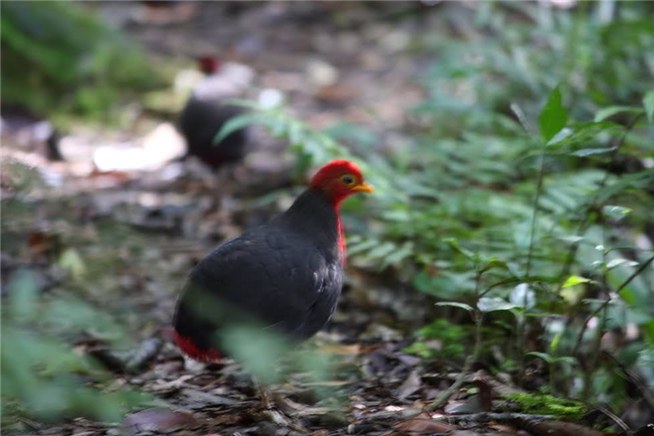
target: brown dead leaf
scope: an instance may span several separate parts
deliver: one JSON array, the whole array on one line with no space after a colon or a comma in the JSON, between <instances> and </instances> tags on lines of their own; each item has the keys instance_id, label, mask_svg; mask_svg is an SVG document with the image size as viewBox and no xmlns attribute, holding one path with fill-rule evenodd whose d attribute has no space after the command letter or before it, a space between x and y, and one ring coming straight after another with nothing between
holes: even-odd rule
<instances>
[{"instance_id":1,"label":"brown dead leaf","mask_svg":"<svg viewBox=\"0 0 654 436\"><path fill-rule=\"evenodd\" d=\"M422 382L419 369L414 369L409 375L398 389L396 395L399 400L403 400L405 399L415 392L421 388Z\"/></svg>"},{"instance_id":2,"label":"brown dead leaf","mask_svg":"<svg viewBox=\"0 0 654 436\"><path fill-rule=\"evenodd\" d=\"M489 377L482 371L478 371L475 375L474 379L477 386L479 390L479 397L480 405L483 411L490 411L492 408L492 402L493 392L491 384L488 381Z\"/></svg>"},{"instance_id":3,"label":"brown dead leaf","mask_svg":"<svg viewBox=\"0 0 654 436\"><path fill-rule=\"evenodd\" d=\"M320 351L332 355L358 355L361 350L359 344L344 345L344 344L329 343L320 346Z\"/></svg>"},{"instance_id":4,"label":"brown dead leaf","mask_svg":"<svg viewBox=\"0 0 654 436\"><path fill-rule=\"evenodd\" d=\"M187 385L186 382L194 378L196 376L193 374L184 374L176 379L171 381L156 380L154 386L152 387L153 391L158 392L162 392L174 390L177 390Z\"/></svg>"},{"instance_id":5,"label":"brown dead leaf","mask_svg":"<svg viewBox=\"0 0 654 436\"><path fill-rule=\"evenodd\" d=\"M99 187L114 187L119 186L131 180L132 176L128 173L123 171L102 171L95 169L88 175L90 179L95 180Z\"/></svg>"},{"instance_id":6,"label":"brown dead leaf","mask_svg":"<svg viewBox=\"0 0 654 436\"><path fill-rule=\"evenodd\" d=\"M310 382L305 382L303 385L306 387L337 387L346 386L352 384L352 381L348 380L320 380L316 381Z\"/></svg>"},{"instance_id":7,"label":"brown dead leaf","mask_svg":"<svg viewBox=\"0 0 654 436\"><path fill-rule=\"evenodd\" d=\"M535 421L533 422L527 422L523 425L523 429L535 434L554 434L558 436L607 436L607 434L575 423L559 421Z\"/></svg>"},{"instance_id":8,"label":"brown dead leaf","mask_svg":"<svg viewBox=\"0 0 654 436\"><path fill-rule=\"evenodd\" d=\"M217 406L225 406L234 407L240 404L240 401L220 395L213 394L195 389L188 388L183 389L182 394L188 399L187 407L192 408L201 408L208 405Z\"/></svg>"},{"instance_id":9,"label":"brown dead leaf","mask_svg":"<svg viewBox=\"0 0 654 436\"><path fill-rule=\"evenodd\" d=\"M508 435L519 434L519 430L516 429L508 425L504 424L495 423L491 423L486 427L488 428L496 431L504 435Z\"/></svg>"},{"instance_id":10,"label":"brown dead leaf","mask_svg":"<svg viewBox=\"0 0 654 436\"><path fill-rule=\"evenodd\" d=\"M437 433L447 433L456 430L456 427L450 425L445 423L433 420L427 413L423 413L407 421L400 422L394 426L395 431L391 434L395 436L410 435L423 435Z\"/></svg>"},{"instance_id":11,"label":"brown dead leaf","mask_svg":"<svg viewBox=\"0 0 654 436\"><path fill-rule=\"evenodd\" d=\"M209 424L215 427L223 427L227 426L236 425L240 423L245 420L244 414L236 413L238 414L230 413L221 414L211 418Z\"/></svg>"},{"instance_id":12,"label":"brown dead leaf","mask_svg":"<svg viewBox=\"0 0 654 436\"><path fill-rule=\"evenodd\" d=\"M27 241L32 258L46 257L61 249L61 241L59 235L39 230L33 230L28 234Z\"/></svg>"},{"instance_id":13,"label":"brown dead leaf","mask_svg":"<svg viewBox=\"0 0 654 436\"><path fill-rule=\"evenodd\" d=\"M477 413L485 411L480 399L479 395L474 395L463 401L450 401L444 408L444 412L447 414L466 414Z\"/></svg>"},{"instance_id":14,"label":"brown dead leaf","mask_svg":"<svg viewBox=\"0 0 654 436\"><path fill-rule=\"evenodd\" d=\"M315 94L315 97L319 100L329 103L344 103L351 99L355 96L355 92L352 87L341 84L333 84L321 87L320 87Z\"/></svg>"},{"instance_id":15,"label":"brown dead leaf","mask_svg":"<svg viewBox=\"0 0 654 436\"><path fill-rule=\"evenodd\" d=\"M142 432L167 433L175 430L192 428L196 427L200 424L191 414L164 409L150 408L128 415L123 421L121 425L121 434L130 435L136 435Z\"/></svg>"}]
</instances>

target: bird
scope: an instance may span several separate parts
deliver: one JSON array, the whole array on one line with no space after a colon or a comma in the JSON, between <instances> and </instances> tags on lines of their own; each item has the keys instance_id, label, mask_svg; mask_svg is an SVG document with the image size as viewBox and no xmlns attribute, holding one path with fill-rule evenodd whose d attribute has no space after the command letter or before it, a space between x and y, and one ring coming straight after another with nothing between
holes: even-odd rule
<instances>
[{"instance_id":1,"label":"bird","mask_svg":"<svg viewBox=\"0 0 654 436\"><path fill-rule=\"evenodd\" d=\"M186 142L188 156L195 156L212 169L217 169L227 163L233 163L242 160L247 153L249 132L246 126L238 129L228 135L218 143L214 143L216 136L227 122L245 112L244 108L233 104L227 103L226 100L241 97L252 80L253 74L252 70L244 65L233 63L222 64L215 56L204 55L197 59L199 68L205 75L204 79L195 85L190 96L179 115L178 126L180 131Z\"/></svg>"},{"instance_id":2,"label":"bird","mask_svg":"<svg viewBox=\"0 0 654 436\"><path fill-rule=\"evenodd\" d=\"M225 351L227 338L230 329L246 326L252 327L254 333L273 332L291 343L298 343L311 337L327 323L335 310L341 291L346 260L345 238L339 212L341 202L353 194L373 192L373 186L365 182L360 169L355 163L345 160L334 160L321 167L310 181L309 186L286 211L265 224L245 231L239 236L215 248L192 269L179 295L173 321L173 338L182 353L195 360L207 363L218 363L230 353Z\"/></svg>"}]
</instances>

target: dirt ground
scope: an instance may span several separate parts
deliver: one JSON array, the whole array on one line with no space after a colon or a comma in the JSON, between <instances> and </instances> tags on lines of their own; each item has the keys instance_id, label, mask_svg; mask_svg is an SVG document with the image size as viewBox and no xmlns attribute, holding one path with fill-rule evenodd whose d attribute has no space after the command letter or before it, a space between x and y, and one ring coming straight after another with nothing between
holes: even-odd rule
<instances>
[{"instance_id":1,"label":"dirt ground","mask_svg":"<svg viewBox=\"0 0 654 436\"><path fill-rule=\"evenodd\" d=\"M146 138L172 139L174 135L161 119L145 112L136 115L138 126L128 132L102 132L86 129L70 133L68 149L82 150L73 161L51 163L33 157L34 168L57 182L29 188L35 206L11 229L15 235L29 235L34 242L14 256L3 258L3 269L29 262L51 287L63 286L46 262L48 253L68 251L83 260L85 271L73 284L86 298L117 317L134 339L137 364L128 368L112 360L113 351L94 336L75 338L76 349L92 354L114 371L117 385L132 385L157 397L151 408L129 414L120 425L77 419L56 427L24 421L22 434L57 435L127 434L226 435L454 434L519 434L517 428L530 429L527 424L509 426L498 414L490 414L490 391L514 390L481 371L464 379L464 386L438 415L417 414L453 383L462 368L455 362L428 362L401 351L410 343L412 329L429 318L429 300L402 285L392 274L350 268L343 297L332 323L305 348L330 359L328 375L317 379L307 372L291 372L272 388L274 409L264 408L252 380L234 362L205 367L184 360L163 332L169 324L177 293L190 267L217 243L273 216L288 205L299 189L291 188L288 160L275 146L259 161L247 161L229 177L217 177L197 162L159 162L147 170L88 170L91 151L120 142L139 143ZM343 121L364 125L380 139L373 147L390 150L400 146L411 125L409 110L423 98L419 80L434 59L416 49L422 37L438 37L438 31L459 31L439 28L442 16L465 6L415 3L247 2L202 2L167 14L148 10L140 3L100 2L92 6L109 21L123 29L156 56L191 66L193 57L208 54L249 66L256 73L251 96L265 89L280 90L296 115L317 129ZM28 159L16 145L16 156ZM272 186L282 188L267 196Z\"/></svg>"}]
</instances>

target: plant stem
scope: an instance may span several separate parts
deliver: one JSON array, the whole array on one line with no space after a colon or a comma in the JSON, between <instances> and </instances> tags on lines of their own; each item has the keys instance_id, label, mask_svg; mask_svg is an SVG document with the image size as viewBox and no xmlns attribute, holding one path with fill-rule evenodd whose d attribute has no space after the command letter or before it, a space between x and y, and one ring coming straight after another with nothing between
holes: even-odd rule
<instances>
[{"instance_id":1,"label":"plant stem","mask_svg":"<svg viewBox=\"0 0 654 436\"><path fill-rule=\"evenodd\" d=\"M607 299L602 305L603 309L600 323L598 325L596 334L593 340L592 346L588 363L584 368L584 383L582 397L586 402L590 398L591 392L591 384L592 376L596 369L598 356L605 325L608 308L608 302L611 300L610 295L607 295ZM602 248L602 285L602 289L609 289L607 276L608 270L606 266L607 264L607 252L605 248ZM602 230L602 247L606 247L606 229L603 225Z\"/></svg>"},{"instance_id":2,"label":"plant stem","mask_svg":"<svg viewBox=\"0 0 654 436\"><path fill-rule=\"evenodd\" d=\"M479 308L478 303L483 293L480 291L481 277L483 273L478 270L475 279L475 302L473 314L473 320L475 324L475 337L473 351L466 359L463 368L455 381L450 387L435 398L425 409L427 411L432 411L436 409L446 402L460 387L463 383L467 375L471 370L474 363L479 357L481 350L482 334L483 318L483 314Z\"/></svg>"},{"instance_id":3,"label":"plant stem","mask_svg":"<svg viewBox=\"0 0 654 436\"><path fill-rule=\"evenodd\" d=\"M533 256L537 217L538 213L538 206L543 187L544 177L544 161L546 144L543 143L541 152L539 156L538 169L538 175L536 188L536 192L533 203L533 210L530 228L530 238L525 269L525 277L529 277L531 272L532 260ZM524 360L526 341L526 319L523 315L522 317L516 317L517 323L517 359L520 363L520 379L523 379ZM525 291L523 301L523 309L525 313L527 309L529 292Z\"/></svg>"},{"instance_id":4,"label":"plant stem","mask_svg":"<svg viewBox=\"0 0 654 436\"><path fill-rule=\"evenodd\" d=\"M544 158L546 145L543 143L542 151L539 157L537 185L533 205L533 210L530 228L530 237L525 270L525 276L529 277L531 269L534 248L535 232L538 210L539 200L542 192L544 175ZM526 307L527 293L525 293L525 303L524 307Z\"/></svg>"},{"instance_id":5,"label":"plant stem","mask_svg":"<svg viewBox=\"0 0 654 436\"><path fill-rule=\"evenodd\" d=\"M438 408L448 400L462 385L466 377L470 372L474 363L478 358L480 354L481 346L483 319L483 313L476 307L474 311L475 333L475 342L472 354L467 357L465 361L464 366L455 381L450 387L435 398L433 402L426 407L426 411L432 411Z\"/></svg>"}]
</instances>

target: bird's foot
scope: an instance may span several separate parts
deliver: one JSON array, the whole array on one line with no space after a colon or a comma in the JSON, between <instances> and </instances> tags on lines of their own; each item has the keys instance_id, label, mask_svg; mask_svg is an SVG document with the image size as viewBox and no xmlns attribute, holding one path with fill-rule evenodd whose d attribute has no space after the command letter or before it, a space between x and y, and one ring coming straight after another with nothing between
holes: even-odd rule
<instances>
[{"instance_id":1,"label":"bird's foot","mask_svg":"<svg viewBox=\"0 0 654 436\"><path fill-rule=\"evenodd\" d=\"M268 420L278 426L288 428L302 433L306 433L307 429L297 422L292 419L292 413L289 412L288 402L283 398L272 393L264 387L258 384L257 386L258 395L261 401L262 413Z\"/></svg>"},{"instance_id":2,"label":"bird's foot","mask_svg":"<svg viewBox=\"0 0 654 436\"><path fill-rule=\"evenodd\" d=\"M266 416L268 420L272 422L276 425L282 427L291 427L291 421L281 412L277 410L271 409L267 409L262 412L264 416Z\"/></svg>"},{"instance_id":3,"label":"bird's foot","mask_svg":"<svg viewBox=\"0 0 654 436\"><path fill-rule=\"evenodd\" d=\"M267 389L260 385L256 383L257 393L261 401L261 406L263 410L275 410L275 405L273 400L272 395Z\"/></svg>"}]
</instances>

